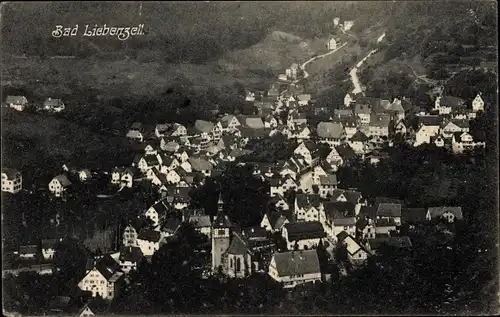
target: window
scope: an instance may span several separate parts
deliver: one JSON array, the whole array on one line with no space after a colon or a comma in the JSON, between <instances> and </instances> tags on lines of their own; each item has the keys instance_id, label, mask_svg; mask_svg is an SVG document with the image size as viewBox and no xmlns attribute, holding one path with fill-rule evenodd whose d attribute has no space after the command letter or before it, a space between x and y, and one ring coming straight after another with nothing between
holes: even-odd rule
<instances>
[{"instance_id":1,"label":"window","mask_svg":"<svg viewBox=\"0 0 500 317\"><path fill-rule=\"evenodd\" d=\"M233 268L233 258L230 258L230 268Z\"/></svg>"},{"instance_id":2,"label":"window","mask_svg":"<svg viewBox=\"0 0 500 317\"><path fill-rule=\"evenodd\" d=\"M101 282L100 284L104 284L106 282L102 281Z\"/></svg>"},{"instance_id":3,"label":"window","mask_svg":"<svg viewBox=\"0 0 500 317\"><path fill-rule=\"evenodd\" d=\"M241 262L240 258L237 258L236 261L236 271L241 271Z\"/></svg>"},{"instance_id":4,"label":"window","mask_svg":"<svg viewBox=\"0 0 500 317\"><path fill-rule=\"evenodd\" d=\"M225 235L225 229L219 229L218 231L218 235Z\"/></svg>"}]
</instances>

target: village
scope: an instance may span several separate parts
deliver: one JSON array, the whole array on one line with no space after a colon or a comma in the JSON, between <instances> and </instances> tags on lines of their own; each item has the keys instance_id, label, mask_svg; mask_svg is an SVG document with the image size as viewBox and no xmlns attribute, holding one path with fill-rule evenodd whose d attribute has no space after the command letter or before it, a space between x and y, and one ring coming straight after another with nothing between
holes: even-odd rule
<instances>
[{"instance_id":1,"label":"village","mask_svg":"<svg viewBox=\"0 0 500 317\"><path fill-rule=\"evenodd\" d=\"M338 265L342 274L348 274L365 263L382 245L411 250L412 242L400 228L423 223L457 223L463 220L462 206L434 206L408 207L398 199L383 196L369 202L357 188L346 188L337 174L339 168L348 168L353 160L361 160L375 166L387 157L386 149L403 142L413 147L430 146L444 149L455 155L467 155L476 149L485 147L484 137L470 129L469 122L484 113L484 102L479 91L474 100L468 101L439 92L429 110L415 113L410 101L403 95L387 101L358 91L346 93L343 105L336 105L328 120L319 121L306 115L314 109L315 97L308 92L301 83L308 76L304 66L295 63L266 91L247 90L245 100L255 108L255 115L220 113L217 121L196 120L192 127L173 122L159 122L154 126L134 122L125 136L134 148L140 150L129 166L120 166L103 173L117 193L124 189L137 187L139 182L147 181L160 199L143 210L137 210L136 218L121 230L121 246L89 259L86 274L75 278L79 289L90 296L112 301L128 281L127 277L143 259L150 260L160 248L176 235L183 223L189 223L210 241L210 253L203 269L204 277L221 273L230 278L245 278L255 273L268 275L288 290L305 283L321 283L330 279L330 273L323 270L316 250L321 244L334 259L337 249L343 246L347 253L347 261L340 263L330 260L327 265ZM238 166L252 166L254 176L269 184L268 195L272 211L264 213L259 225L243 228L225 213L223 194L218 194L217 215L212 218L205 210L191 206L189 190L203 186L208 179L224 173L230 164ZM27 269L43 274L52 274L51 260L61 237L55 237L20 246L15 255L27 263L38 263L8 270L14 274ZM76 182L86 183L98 173L84 167L65 167L47 184L42 184L55 199L63 201L71 195ZM270 163L248 160L255 145L277 135L297 143L293 153L287 160ZM23 191L23 172L2 166L2 191L15 195ZM7 96L5 106L17 111L23 111L29 102L25 96ZM65 110L64 101L48 97L40 111L60 112ZM333 39L327 43L328 50L335 51L340 45ZM285 243L280 247L274 243L273 235L280 235ZM90 315L90 308L85 305L80 316ZM416 125L408 120L410 114L416 116ZM292 202L287 199L292 191L295 197Z\"/></svg>"}]
</instances>

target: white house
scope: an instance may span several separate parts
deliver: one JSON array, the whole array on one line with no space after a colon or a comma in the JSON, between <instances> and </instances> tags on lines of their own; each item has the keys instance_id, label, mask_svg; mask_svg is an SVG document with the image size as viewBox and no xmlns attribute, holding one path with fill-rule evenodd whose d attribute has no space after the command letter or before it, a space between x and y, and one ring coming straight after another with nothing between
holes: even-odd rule
<instances>
[{"instance_id":1,"label":"white house","mask_svg":"<svg viewBox=\"0 0 500 317\"><path fill-rule=\"evenodd\" d=\"M161 233L157 231L150 229L144 228L140 230L140 231L137 237L137 241L138 245L142 252L144 256L148 257L153 255L160 247Z\"/></svg>"},{"instance_id":2,"label":"white house","mask_svg":"<svg viewBox=\"0 0 500 317\"><path fill-rule=\"evenodd\" d=\"M116 297L123 282L124 273L120 270L119 265L115 260L108 255L94 262L93 268L87 269L86 274L78 284L78 287L83 291L90 291L93 297L99 296L104 299L111 300Z\"/></svg>"},{"instance_id":3,"label":"white house","mask_svg":"<svg viewBox=\"0 0 500 317\"><path fill-rule=\"evenodd\" d=\"M78 172L79 177L80 181L84 182L88 180L92 177L91 173L89 169L83 169Z\"/></svg>"},{"instance_id":4,"label":"white house","mask_svg":"<svg viewBox=\"0 0 500 317\"><path fill-rule=\"evenodd\" d=\"M112 171L111 176L111 183L117 185L121 185L125 187L132 188L133 184L134 170L131 168L116 168Z\"/></svg>"},{"instance_id":5,"label":"white house","mask_svg":"<svg viewBox=\"0 0 500 317\"><path fill-rule=\"evenodd\" d=\"M52 260L54 256L57 243L61 240L55 239L44 239L41 241L42 255L45 260Z\"/></svg>"},{"instance_id":6,"label":"white house","mask_svg":"<svg viewBox=\"0 0 500 317\"><path fill-rule=\"evenodd\" d=\"M133 270L136 270L138 262L143 258L143 254L140 247L132 246L123 246L120 248L119 263L122 271L126 274Z\"/></svg>"},{"instance_id":7,"label":"white house","mask_svg":"<svg viewBox=\"0 0 500 317\"><path fill-rule=\"evenodd\" d=\"M18 111L23 111L26 107L28 104L27 98L24 96L7 96L5 103L6 103L8 107L12 108Z\"/></svg>"},{"instance_id":8,"label":"white house","mask_svg":"<svg viewBox=\"0 0 500 317\"><path fill-rule=\"evenodd\" d=\"M327 46L328 50L335 50L337 47L337 42L334 38L330 38L327 43Z\"/></svg>"},{"instance_id":9,"label":"white house","mask_svg":"<svg viewBox=\"0 0 500 317\"><path fill-rule=\"evenodd\" d=\"M344 128L341 123L331 122L320 122L317 126L317 133L320 143L326 143L331 147L339 145L345 141L346 137L346 133Z\"/></svg>"},{"instance_id":10,"label":"white house","mask_svg":"<svg viewBox=\"0 0 500 317\"><path fill-rule=\"evenodd\" d=\"M61 174L53 178L49 184L49 189L56 197L60 197L64 195L67 191L67 190L72 184L64 174Z\"/></svg>"},{"instance_id":11,"label":"white house","mask_svg":"<svg viewBox=\"0 0 500 317\"><path fill-rule=\"evenodd\" d=\"M8 192L14 194L19 193L22 189L22 176L20 172L14 169L10 168L2 168L2 191L4 192Z\"/></svg>"},{"instance_id":12,"label":"white house","mask_svg":"<svg viewBox=\"0 0 500 317\"><path fill-rule=\"evenodd\" d=\"M158 226L161 219L164 219L167 213L170 209L168 205L165 200L162 200L157 202L147 209L144 215L144 216L152 221L152 223L153 227L154 227Z\"/></svg>"},{"instance_id":13,"label":"white house","mask_svg":"<svg viewBox=\"0 0 500 317\"><path fill-rule=\"evenodd\" d=\"M477 147L484 147L486 142L480 141L475 142L475 141L472 135L466 132L458 132L453 134L452 139L452 149L453 153L458 154L462 153L466 150L472 150Z\"/></svg>"},{"instance_id":14,"label":"white house","mask_svg":"<svg viewBox=\"0 0 500 317\"><path fill-rule=\"evenodd\" d=\"M326 237L322 224L318 221L308 221L304 222L300 222L288 223L283 227L282 232L282 236L286 241L288 250L305 250L317 247L321 239Z\"/></svg>"},{"instance_id":15,"label":"white house","mask_svg":"<svg viewBox=\"0 0 500 317\"><path fill-rule=\"evenodd\" d=\"M270 263L268 272L269 276L278 282L283 283L283 288L293 288L296 286L304 283L321 281L321 274L318 256L316 250L308 250L304 251L292 251L279 253L275 253L272 258Z\"/></svg>"},{"instance_id":16,"label":"white house","mask_svg":"<svg viewBox=\"0 0 500 317\"><path fill-rule=\"evenodd\" d=\"M347 93L344 98L344 106L346 107L350 107L352 102L353 102L356 100L352 97L354 96L350 93Z\"/></svg>"},{"instance_id":17,"label":"white house","mask_svg":"<svg viewBox=\"0 0 500 317\"><path fill-rule=\"evenodd\" d=\"M481 96L481 93L478 93L472 102L472 108L473 112L483 111L484 113L484 102Z\"/></svg>"},{"instance_id":18,"label":"white house","mask_svg":"<svg viewBox=\"0 0 500 317\"><path fill-rule=\"evenodd\" d=\"M366 249L357 242L351 235L344 231L337 235L337 241L345 246L346 248L349 261L354 265L359 265L365 263L368 258L369 254Z\"/></svg>"},{"instance_id":19,"label":"white house","mask_svg":"<svg viewBox=\"0 0 500 317\"><path fill-rule=\"evenodd\" d=\"M427 144L431 143L431 138L438 136L440 133L441 119L437 116L419 116L419 127L416 134L414 146L418 146L422 144L427 143Z\"/></svg>"},{"instance_id":20,"label":"white house","mask_svg":"<svg viewBox=\"0 0 500 317\"><path fill-rule=\"evenodd\" d=\"M441 129L441 135L445 138L449 138L454 134L452 133L463 132L469 132L469 121L465 119L460 120L458 119L453 119L444 123Z\"/></svg>"}]
</instances>

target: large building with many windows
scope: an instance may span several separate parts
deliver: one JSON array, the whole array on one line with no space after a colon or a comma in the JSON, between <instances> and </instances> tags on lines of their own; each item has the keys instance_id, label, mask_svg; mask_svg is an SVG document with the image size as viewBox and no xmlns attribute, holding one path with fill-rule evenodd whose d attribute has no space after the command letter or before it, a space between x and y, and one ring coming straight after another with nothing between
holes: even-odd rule
<instances>
[{"instance_id":1,"label":"large building with many windows","mask_svg":"<svg viewBox=\"0 0 500 317\"><path fill-rule=\"evenodd\" d=\"M8 192L14 194L20 192L22 189L22 176L20 172L14 169L8 168L2 168L2 191L4 192Z\"/></svg>"}]
</instances>

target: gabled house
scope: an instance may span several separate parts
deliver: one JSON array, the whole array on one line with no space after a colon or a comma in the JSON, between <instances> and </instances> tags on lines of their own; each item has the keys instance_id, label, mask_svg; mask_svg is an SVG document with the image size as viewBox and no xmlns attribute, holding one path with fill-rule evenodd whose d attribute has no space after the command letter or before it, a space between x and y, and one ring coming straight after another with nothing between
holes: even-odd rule
<instances>
[{"instance_id":1,"label":"gabled house","mask_svg":"<svg viewBox=\"0 0 500 317\"><path fill-rule=\"evenodd\" d=\"M418 146L425 143L429 144L432 137L439 135L441 123L442 121L440 117L431 115L424 116L419 116L418 121L418 128L415 137L415 141L414 146Z\"/></svg>"},{"instance_id":2,"label":"gabled house","mask_svg":"<svg viewBox=\"0 0 500 317\"><path fill-rule=\"evenodd\" d=\"M191 166L192 170L196 172L201 172L204 176L209 177L210 177L214 168L213 164L206 160L202 158L189 158L188 161Z\"/></svg>"},{"instance_id":3,"label":"gabled house","mask_svg":"<svg viewBox=\"0 0 500 317\"><path fill-rule=\"evenodd\" d=\"M122 271L126 274L133 270L137 270L137 265L143 257L143 252L142 254L141 248L134 246L121 246L119 254L119 264Z\"/></svg>"},{"instance_id":4,"label":"gabled house","mask_svg":"<svg viewBox=\"0 0 500 317\"><path fill-rule=\"evenodd\" d=\"M441 134L444 138L448 138L452 137L453 133L464 132L469 132L469 120L465 119L460 120L458 119L453 119L444 123L441 127Z\"/></svg>"},{"instance_id":5,"label":"gabled house","mask_svg":"<svg viewBox=\"0 0 500 317\"><path fill-rule=\"evenodd\" d=\"M339 145L345 141L346 137L345 129L341 123L327 122L319 122L316 130L319 140L319 142L328 144L331 147Z\"/></svg>"},{"instance_id":6,"label":"gabled house","mask_svg":"<svg viewBox=\"0 0 500 317\"><path fill-rule=\"evenodd\" d=\"M168 132L171 128L171 125L169 124L156 124L155 129L155 136L158 138L163 138Z\"/></svg>"},{"instance_id":7,"label":"gabled house","mask_svg":"<svg viewBox=\"0 0 500 317\"><path fill-rule=\"evenodd\" d=\"M24 96L16 96L8 95L5 102L7 106L14 109L18 111L24 111L28 104L28 101L26 97Z\"/></svg>"},{"instance_id":8,"label":"gabled house","mask_svg":"<svg viewBox=\"0 0 500 317\"><path fill-rule=\"evenodd\" d=\"M80 180L80 181L84 182L92 178L92 175L90 170L88 169L82 169L78 172L78 176Z\"/></svg>"},{"instance_id":9,"label":"gabled house","mask_svg":"<svg viewBox=\"0 0 500 317\"><path fill-rule=\"evenodd\" d=\"M22 176L20 172L14 169L10 168L3 168L1 169L2 179L2 192L8 192L12 194L16 194L22 190Z\"/></svg>"},{"instance_id":10,"label":"gabled house","mask_svg":"<svg viewBox=\"0 0 500 317\"><path fill-rule=\"evenodd\" d=\"M124 274L120 269L119 265L109 254L95 260L91 260L91 262L87 268L85 277L78 283L78 287L83 291L87 291L92 293L92 297L100 296L102 299L111 300L116 297L124 282Z\"/></svg>"},{"instance_id":11,"label":"gabled house","mask_svg":"<svg viewBox=\"0 0 500 317\"><path fill-rule=\"evenodd\" d=\"M349 107L351 106L354 101L355 103L355 96L351 93L348 92L345 96L344 99L344 105L345 107Z\"/></svg>"},{"instance_id":12,"label":"gabled house","mask_svg":"<svg viewBox=\"0 0 500 317\"><path fill-rule=\"evenodd\" d=\"M347 202L326 202L323 204L324 208L320 215L320 221L328 237L335 239L338 233L342 231L346 231L350 234L355 235L356 231L355 205L351 203Z\"/></svg>"},{"instance_id":13,"label":"gabled house","mask_svg":"<svg viewBox=\"0 0 500 317\"><path fill-rule=\"evenodd\" d=\"M145 218L137 218L132 221L129 222L125 228L123 234L123 238L122 242L123 246L138 246L137 239L138 233L141 229L149 226L150 224L150 220L146 220Z\"/></svg>"},{"instance_id":14,"label":"gabled house","mask_svg":"<svg viewBox=\"0 0 500 317\"><path fill-rule=\"evenodd\" d=\"M484 113L484 101L481 96L481 93L478 93L472 102L472 111L474 112L483 111Z\"/></svg>"},{"instance_id":15,"label":"gabled house","mask_svg":"<svg viewBox=\"0 0 500 317\"><path fill-rule=\"evenodd\" d=\"M306 123L301 123L303 124L297 124L295 125L293 131L292 129L288 135L288 138L295 138L299 140L306 140L310 139L311 135L311 131Z\"/></svg>"},{"instance_id":16,"label":"gabled house","mask_svg":"<svg viewBox=\"0 0 500 317\"><path fill-rule=\"evenodd\" d=\"M111 183L116 185L120 185L125 187L132 188L133 184L133 179L136 173L134 168L116 168L112 171L111 176Z\"/></svg>"},{"instance_id":17,"label":"gabled house","mask_svg":"<svg viewBox=\"0 0 500 317\"><path fill-rule=\"evenodd\" d=\"M60 240L56 239L42 239L41 244L42 256L44 260L52 260L54 256L57 244Z\"/></svg>"},{"instance_id":18,"label":"gabled house","mask_svg":"<svg viewBox=\"0 0 500 317\"><path fill-rule=\"evenodd\" d=\"M286 211L288 211L290 208L289 204L286 201L283 196L282 196L278 194L274 196L269 199L269 203L278 209Z\"/></svg>"},{"instance_id":19,"label":"gabled house","mask_svg":"<svg viewBox=\"0 0 500 317\"><path fill-rule=\"evenodd\" d=\"M144 216L152 221L152 223L153 227L157 227L162 219L164 219L169 211L170 211L170 207L168 203L164 200L162 200L157 202L147 209L144 215Z\"/></svg>"},{"instance_id":20,"label":"gabled house","mask_svg":"<svg viewBox=\"0 0 500 317\"><path fill-rule=\"evenodd\" d=\"M264 214L263 218L260 224L261 227L270 232L281 232L285 224L290 223L289 217L286 216L285 213L281 212L270 212L272 213L268 213Z\"/></svg>"},{"instance_id":21,"label":"gabled house","mask_svg":"<svg viewBox=\"0 0 500 317\"><path fill-rule=\"evenodd\" d=\"M267 115L264 119L264 124L265 128L272 129L276 128L278 125L278 120L272 115Z\"/></svg>"},{"instance_id":22,"label":"gabled house","mask_svg":"<svg viewBox=\"0 0 500 317\"><path fill-rule=\"evenodd\" d=\"M323 175L319 176L319 179L318 190L320 197L325 198L333 194L334 190L337 189L337 185L338 183L337 179L336 174L326 174L328 175Z\"/></svg>"},{"instance_id":23,"label":"gabled house","mask_svg":"<svg viewBox=\"0 0 500 317\"><path fill-rule=\"evenodd\" d=\"M164 151L170 153L168 154L174 153L180 148L180 144L174 140L169 139L165 138L161 138L160 145L160 149Z\"/></svg>"},{"instance_id":24,"label":"gabled house","mask_svg":"<svg viewBox=\"0 0 500 317\"><path fill-rule=\"evenodd\" d=\"M361 131L357 131L348 141L349 146L351 147L356 154L364 154L366 151L367 146L366 145L369 140L368 136Z\"/></svg>"},{"instance_id":25,"label":"gabled house","mask_svg":"<svg viewBox=\"0 0 500 317\"><path fill-rule=\"evenodd\" d=\"M288 175L287 175L282 178L278 177L274 177L269 180L270 184L270 196L274 196L278 194L281 195L285 195L283 194L290 190L295 190L298 186L292 176Z\"/></svg>"},{"instance_id":26,"label":"gabled house","mask_svg":"<svg viewBox=\"0 0 500 317\"><path fill-rule=\"evenodd\" d=\"M356 222L356 234L355 236L358 241L370 239L372 239L376 237L376 232L375 228L374 223L372 220L367 217L360 217Z\"/></svg>"},{"instance_id":27,"label":"gabled house","mask_svg":"<svg viewBox=\"0 0 500 317\"><path fill-rule=\"evenodd\" d=\"M307 250L303 251L292 251L279 253L275 253L272 257L269 267L268 273L270 277L278 282L282 283L284 288L293 288L298 285L311 282L321 282L321 274L319 260L316 250Z\"/></svg>"},{"instance_id":28,"label":"gabled house","mask_svg":"<svg viewBox=\"0 0 500 317\"><path fill-rule=\"evenodd\" d=\"M288 250L305 250L317 247L321 239L325 239L326 235L322 225L319 221L304 221L300 222L289 223L285 224L282 230L282 236L286 241Z\"/></svg>"},{"instance_id":29,"label":"gabled house","mask_svg":"<svg viewBox=\"0 0 500 317\"><path fill-rule=\"evenodd\" d=\"M298 221L318 221L320 212L323 210L323 205L320 199L319 195L297 193L294 204L294 208L295 218Z\"/></svg>"},{"instance_id":30,"label":"gabled house","mask_svg":"<svg viewBox=\"0 0 500 317\"><path fill-rule=\"evenodd\" d=\"M49 98L46 99L43 106L44 110L55 112L60 112L64 110L65 109L65 105L62 101L61 99L53 99L49 97Z\"/></svg>"},{"instance_id":31,"label":"gabled house","mask_svg":"<svg viewBox=\"0 0 500 317\"><path fill-rule=\"evenodd\" d=\"M161 232L146 228L142 228L139 233L137 237L137 242L138 246L141 250L144 256L149 257L153 255L159 248L161 239Z\"/></svg>"},{"instance_id":32,"label":"gabled house","mask_svg":"<svg viewBox=\"0 0 500 317\"><path fill-rule=\"evenodd\" d=\"M355 115L357 116L360 124L363 125L368 125L370 122L372 109L370 103L363 100L366 98L358 98L358 100L356 100L356 102L354 110Z\"/></svg>"},{"instance_id":33,"label":"gabled house","mask_svg":"<svg viewBox=\"0 0 500 317\"><path fill-rule=\"evenodd\" d=\"M390 105L386 112L391 115L391 120L397 122L405 119L405 110L400 99L397 98L396 97ZM407 98L403 98L404 101Z\"/></svg>"},{"instance_id":34,"label":"gabled house","mask_svg":"<svg viewBox=\"0 0 500 317\"><path fill-rule=\"evenodd\" d=\"M337 235L337 239L338 243L344 245L346 249L349 262L354 265L360 265L366 262L369 254L367 250L354 239L352 235L351 235L344 230Z\"/></svg>"},{"instance_id":35,"label":"gabled house","mask_svg":"<svg viewBox=\"0 0 500 317\"><path fill-rule=\"evenodd\" d=\"M402 224L407 224L411 226L413 226L417 224L426 222L427 220L426 216L428 211L424 208L402 208L401 211L401 220Z\"/></svg>"},{"instance_id":36,"label":"gabled house","mask_svg":"<svg viewBox=\"0 0 500 317\"><path fill-rule=\"evenodd\" d=\"M304 157L305 161L307 164L311 164L312 160L316 157L319 149L317 145L314 142L310 141L304 141L306 142L301 142L294 151L294 154L298 154Z\"/></svg>"},{"instance_id":37,"label":"gabled house","mask_svg":"<svg viewBox=\"0 0 500 317\"><path fill-rule=\"evenodd\" d=\"M457 154L461 154L462 153L466 150L473 150L478 147L484 147L486 143L480 140L474 140L473 136L469 133L465 132L457 132L452 134L452 149L453 153Z\"/></svg>"},{"instance_id":38,"label":"gabled house","mask_svg":"<svg viewBox=\"0 0 500 317\"><path fill-rule=\"evenodd\" d=\"M59 175L53 178L49 184L49 191L55 195L56 197L60 197L64 195L72 184L68 179L66 175L62 174Z\"/></svg>"}]
</instances>

